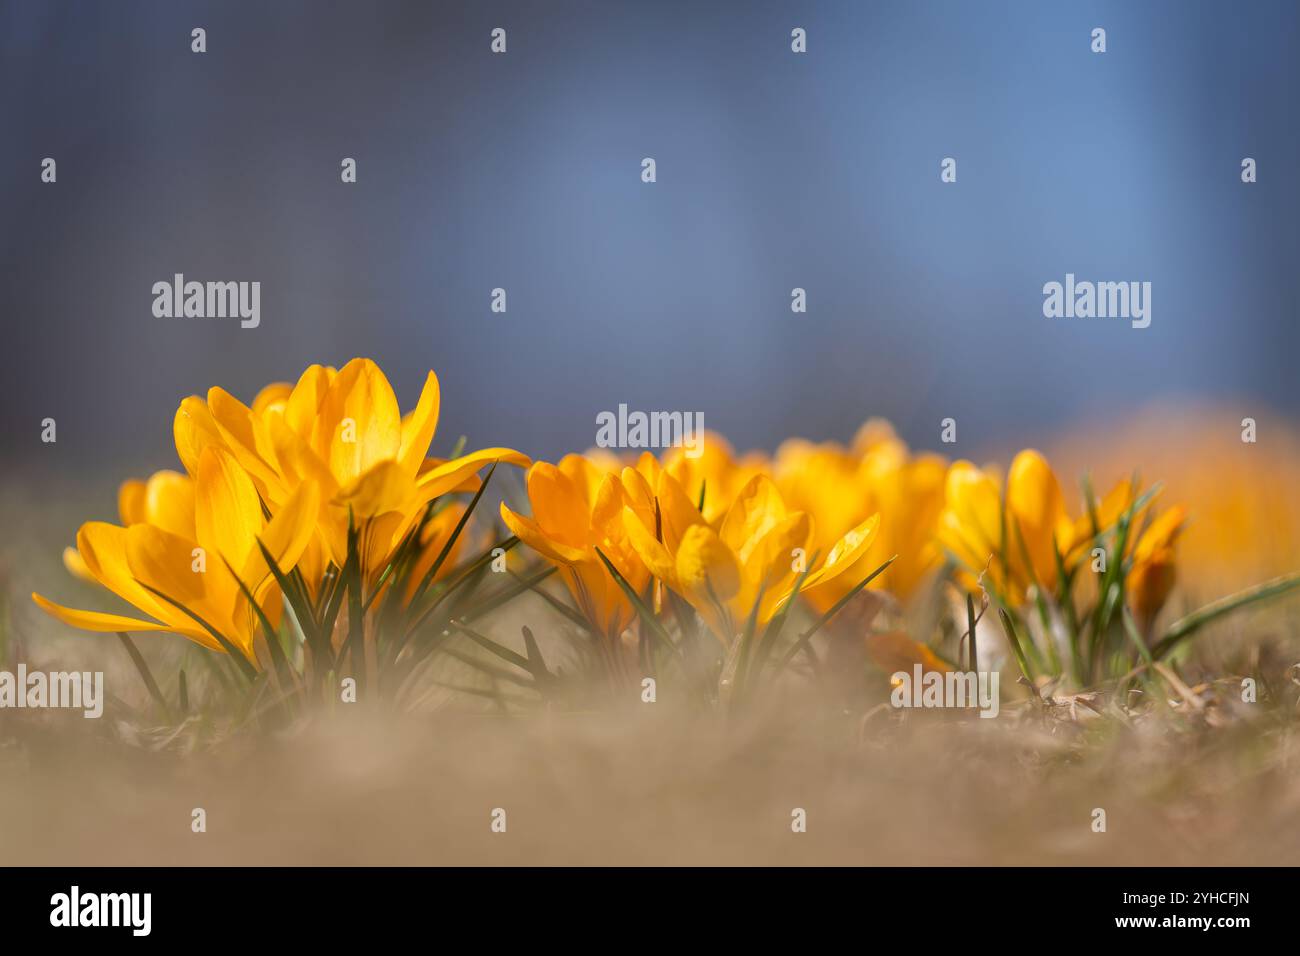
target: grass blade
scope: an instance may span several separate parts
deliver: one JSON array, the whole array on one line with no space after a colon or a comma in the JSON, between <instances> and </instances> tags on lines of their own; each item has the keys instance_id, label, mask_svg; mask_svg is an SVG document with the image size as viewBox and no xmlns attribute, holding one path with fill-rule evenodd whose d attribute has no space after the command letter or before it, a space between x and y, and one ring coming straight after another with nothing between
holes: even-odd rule
<instances>
[{"instance_id":1,"label":"grass blade","mask_svg":"<svg viewBox=\"0 0 1300 956\"><path fill-rule=\"evenodd\" d=\"M894 555L856 585L829 609L806 631L798 638L782 660L779 670L783 671L803 648L809 645L811 638L863 589L873 580L887 569L898 556Z\"/></svg>"},{"instance_id":2,"label":"grass blade","mask_svg":"<svg viewBox=\"0 0 1300 956\"><path fill-rule=\"evenodd\" d=\"M1243 607L1279 596L1300 586L1300 571L1270 580L1210 603L1174 623L1151 651L1155 658L1163 657L1179 643L1192 635L1204 625Z\"/></svg>"},{"instance_id":3,"label":"grass blade","mask_svg":"<svg viewBox=\"0 0 1300 956\"><path fill-rule=\"evenodd\" d=\"M171 720L171 711L156 682L144 658L126 632L116 632L137 670L140 674L150 695L166 719Z\"/></svg>"}]
</instances>

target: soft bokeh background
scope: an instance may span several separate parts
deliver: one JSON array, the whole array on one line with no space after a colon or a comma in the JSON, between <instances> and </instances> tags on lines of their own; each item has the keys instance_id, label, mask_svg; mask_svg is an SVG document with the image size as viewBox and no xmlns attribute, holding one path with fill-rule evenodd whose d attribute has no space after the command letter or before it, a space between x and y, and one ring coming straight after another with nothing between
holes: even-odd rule
<instances>
[{"instance_id":1,"label":"soft bokeh background","mask_svg":"<svg viewBox=\"0 0 1300 956\"><path fill-rule=\"evenodd\" d=\"M86 518L112 519L118 482L175 464L170 425L179 399L218 383L248 401L265 382L295 377L308 363L375 357L409 408L429 367L443 380L443 419L434 452L445 453L458 434L549 458L593 443L596 413L618 407L697 411L738 446L771 448L789 435L847 440L867 416L887 416L914 446L937 448L940 419L959 420L954 456L1002 459L1026 443L1043 446L1067 480L1091 467L1102 486L1138 467L1191 507L1177 601L1193 604L1300 565L1300 432L1297 185L1300 8L1291 0L1114 2L539 2L54 2L0 0L0 630L38 665L107 668L113 694L144 698L120 644L58 626L29 602L33 588L84 607L88 588L65 575L58 556ZM1075 727L1021 722L921 723L893 749L888 719L718 727L623 715L496 727L476 717L446 733L408 722L326 727L285 741L274 735L190 762L110 750L73 714L5 713L0 753L0 841L10 862L405 863L456 862L1294 863L1300 791L1285 740L1268 750L1271 723L1180 735L1154 721L1081 755ZM1043 318L1041 286L1070 272L1083 279L1152 281L1153 324ZM153 318L151 285L178 272L192 279L262 282L262 323ZM1213 651L1239 655L1295 630L1241 616ZM171 694L181 640L141 638ZM490 843L483 809L508 799L514 837ZM188 813L200 798L213 814L211 839L191 839ZM790 806L816 807L808 840L789 840ZM1089 810L1103 800L1115 823L1104 841L1090 832ZM939 183L942 157L959 159L958 184ZM1259 420L1259 445L1239 442L1244 416ZM1258 159L1260 182L1240 183L1241 157ZM793 26L808 29L810 53L789 52ZM359 160L358 184L338 181L343 156ZM808 289L809 314L789 312L793 286ZM489 31L507 28L509 53L489 53ZM494 286L508 289L509 313L488 311ZM39 182L44 156L58 160L58 184ZM1108 30L1108 53L1088 51L1094 26ZM189 52L194 26L207 28L208 53ZM658 183L639 182L644 156L658 160ZM58 420L58 443L40 443L44 417ZM1245 672L1229 656L1210 676ZM1278 675L1294 655L1264 662Z\"/></svg>"},{"instance_id":2,"label":"soft bokeh background","mask_svg":"<svg viewBox=\"0 0 1300 956\"><path fill-rule=\"evenodd\" d=\"M1076 421L1124 422L1152 399L1186 395L1227 401L1227 419L1300 410L1295 262L1300 259L1296 40L1300 17L1294 2L996 3L346 3L22 2L0 2L0 263L5 343L0 449L7 466L56 476L95 465L108 492L123 475L172 464L169 421L180 398L219 383L248 400L262 383L364 353L383 364L409 406L428 367L444 381L442 453L458 434L548 457L592 444L597 411L617 408L696 410L741 447L771 447L789 434L846 439L867 415L886 415L914 445L935 446L941 417L958 418L960 455L1048 436ZM1070 270L1081 278L1152 281L1154 322L1142 332L1116 320L1045 320L1040 287ZM196 280L261 280L263 323L153 318L151 285L179 271ZM939 160L958 158L959 183L940 184ZM791 27L808 29L810 53L790 53ZM791 287L808 289L809 314L790 313ZM341 157L359 160L359 183L339 182ZM1258 159L1260 182L1240 183L1241 157ZM489 31L506 27L510 52L490 54ZM58 446L39 443L43 417L58 420ZM488 311L492 287L508 289L508 314ZM1091 27L1108 29L1108 53L1089 52ZM191 27L208 29L208 53L190 53ZM38 181L44 156L58 159L58 184ZM639 182L643 156L658 160L658 184Z\"/></svg>"}]
</instances>

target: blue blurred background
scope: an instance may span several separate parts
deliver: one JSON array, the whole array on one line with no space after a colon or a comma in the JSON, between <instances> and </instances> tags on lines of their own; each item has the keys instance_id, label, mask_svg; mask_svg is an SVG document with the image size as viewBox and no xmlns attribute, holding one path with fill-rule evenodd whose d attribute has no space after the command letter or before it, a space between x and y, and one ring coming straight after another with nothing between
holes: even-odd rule
<instances>
[{"instance_id":1,"label":"blue blurred background","mask_svg":"<svg viewBox=\"0 0 1300 956\"><path fill-rule=\"evenodd\" d=\"M1154 397L1239 397L1298 412L1297 179L1298 4L1291 2L996 3L866 2L69 3L10 0L0 4L0 255L5 351L0 449L9 467L113 466L104 483L174 463L169 424L179 399L218 383L248 401L264 382L295 378L305 365L371 355L387 370L407 408L430 367L444 384L438 453L466 432L472 445L505 444L548 458L592 445L601 409L696 410L740 447L771 447L790 434L846 440L867 415L885 415L917 446L935 447L941 417L958 419L958 455L1083 420L1121 421ZM1041 287L1070 271L1082 279L1152 281L1153 324L1142 331L1121 321L1044 319ZM235 320L155 319L150 286L178 271L193 279L261 281L261 327L244 331ZM58 420L58 446L40 444L40 420ZM340 183L341 158L358 159L358 184ZM808 314L791 313L790 289L807 288ZM1240 160L1258 160L1259 183L1241 184ZM791 28L808 30L808 54L790 52ZM58 184L40 183L40 161L57 158ZM958 183L941 184L939 162L958 159ZM490 289L507 289L508 313L489 311ZM489 32L507 29L508 54L492 55ZM190 52L190 29L206 28L208 53ZM642 184L640 161L655 157L659 182ZM1090 52L1090 30L1106 28L1108 52Z\"/></svg>"}]
</instances>

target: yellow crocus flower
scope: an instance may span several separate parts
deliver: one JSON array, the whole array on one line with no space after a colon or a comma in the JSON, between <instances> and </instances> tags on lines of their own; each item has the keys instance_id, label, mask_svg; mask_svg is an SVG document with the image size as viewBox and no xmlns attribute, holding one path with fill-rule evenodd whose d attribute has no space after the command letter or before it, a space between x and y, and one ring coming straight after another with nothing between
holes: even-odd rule
<instances>
[{"instance_id":1,"label":"yellow crocus flower","mask_svg":"<svg viewBox=\"0 0 1300 956\"><path fill-rule=\"evenodd\" d=\"M191 475L203 449L214 445L228 450L249 475L261 496L272 506L286 500L304 481L316 482L323 492L318 520L319 535L306 560L317 571L330 561L341 568L346 558L349 519L361 530L362 568L367 577L378 575L429 502L445 493L476 487L476 473L489 463L504 462L526 467L530 459L509 448L485 448L448 461L426 458L439 418L440 394L436 373L429 371L416 408L403 418L390 383L375 362L359 357L338 370L313 364L293 386L279 382L262 390L249 408L220 388L210 389L206 400L193 396L182 401L173 424L178 454Z\"/></svg>"},{"instance_id":2,"label":"yellow crocus flower","mask_svg":"<svg viewBox=\"0 0 1300 956\"><path fill-rule=\"evenodd\" d=\"M816 610L826 611L856 583L893 555L897 556L888 569L872 581L870 586L906 600L939 565L942 555L934 539L938 518L943 506L946 459L932 454L913 456L886 423L873 418L860 429L851 452L834 443L814 444L801 440L786 441L778 451L772 473L788 505L811 513L818 533L817 548L831 548L839 535L872 514L880 514L880 530L852 573L843 575L809 590L805 595Z\"/></svg>"},{"instance_id":3,"label":"yellow crocus flower","mask_svg":"<svg viewBox=\"0 0 1300 956\"><path fill-rule=\"evenodd\" d=\"M538 461L526 473L526 485L532 516L519 515L502 502L500 513L510 532L557 567L578 609L595 632L614 644L632 621L635 609L596 551L603 553L638 593L647 585L649 574L630 543L621 515L628 500L621 478L580 455L568 455L557 464Z\"/></svg>"},{"instance_id":4,"label":"yellow crocus flower","mask_svg":"<svg viewBox=\"0 0 1300 956\"><path fill-rule=\"evenodd\" d=\"M177 633L217 651L222 645L192 616L153 592L159 592L205 621L251 661L255 662L254 643L260 629L256 612L242 592L240 581L273 623L280 618L280 592L258 544L259 540L284 571L294 567L313 534L321 496L315 481L303 481L267 520L256 487L232 455L215 446L202 450L194 469L193 494L166 495L163 488L180 489L184 484L169 477L150 481L159 494L158 508L150 510L147 484L142 510L136 510L138 488L129 488L123 497L133 502L122 509L128 517L145 518L126 527L103 522L84 523L77 535L77 554L92 578L149 617L142 619L107 613L66 608L34 593L31 598L43 609L68 625L91 631L165 631Z\"/></svg>"},{"instance_id":5,"label":"yellow crocus flower","mask_svg":"<svg viewBox=\"0 0 1300 956\"><path fill-rule=\"evenodd\" d=\"M939 540L965 567L967 585L974 586L973 576L988 568L991 582L1009 601L1025 601L1030 587L1036 584L1053 593L1058 585L1057 555L1067 572L1088 555L1097 531L1109 530L1136 502L1139 490L1128 480L1118 482L1090 512L1073 519L1068 514L1058 480L1044 456L1032 449L1018 453L1008 472L1004 491L993 470L982 470L967 461L956 461L947 472L945 509L940 517ZM1149 565L1127 579L1143 593L1142 608L1161 605L1169 591L1160 581L1172 582L1172 541L1187 516L1183 507L1172 508L1157 519L1139 539L1136 531L1150 504L1146 503L1133 515L1133 534L1126 549L1136 563Z\"/></svg>"},{"instance_id":6,"label":"yellow crocus flower","mask_svg":"<svg viewBox=\"0 0 1300 956\"><path fill-rule=\"evenodd\" d=\"M765 625L793 592L806 562L812 561L813 521L806 512L788 510L775 484L765 475L755 475L744 485L715 528L689 498L677 479L665 471L659 475L654 497L658 511L658 530L647 522L645 509L629 506L624 508L624 527L633 546L653 575L691 604L719 640L730 646L752 615L759 627ZM842 536L807 576L804 585L811 589L844 573L871 546L880 521L874 514Z\"/></svg>"},{"instance_id":7,"label":"yellow crocus flower","mask_svg":"<svg viewBox=\"0 0 1300 956\"><path fill-rule=\"evenodd\" d=\"M597 553L598 548L639 593L650 577L629 541L623 525L623 508L627 499L620 478L581 455L565 455L558 464L536 462L524 477L533 518L519 514L502 502L499 514L514 535L556 567L576 605L595 632L614 643L630 624L636 611Z\"/></svg>"},{"instance_id":8,"label":"yellow crocus flower","mask_svg":"<svg viewBox=\"0 0 1300 956\"><path fill-rule=\"evenodd\" d=\"M1072 550L1077 525L1068 516L1058 481L1043 456L1032 449L1018 453L1007 474L1004 499L999 481L992 470L982 470L968 461L956 461L948 470L945 491L945 508L939 519L939 540L971 573L978 574L988 566L993 585L1013 600L1024 601L1028 588L1036 583L1051 591L1057 580L1055 548L1065 555Z\"/></svg>"}]
</instances>

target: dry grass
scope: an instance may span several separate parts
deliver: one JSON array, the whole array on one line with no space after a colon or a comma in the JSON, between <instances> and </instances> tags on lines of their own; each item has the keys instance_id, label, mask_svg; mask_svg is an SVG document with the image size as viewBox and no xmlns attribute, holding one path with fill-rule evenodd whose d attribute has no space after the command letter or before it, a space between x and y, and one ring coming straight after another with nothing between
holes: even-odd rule
<instances>
[{"instance_id":1,"label":"dry grass","mask_svg":"<svg viewBox=\"0 0 1300 956\"><path fill-rule=\"evenodd\" d=\"M927 714L826 715L810 702L785 701L780 710L737 720L684 716L649 705L615 714L502 716L451 711L417 717L369 713L357 706L274 735L247 735L187 754L184 734L157 750L113 741L90 721L64 715L0 724L0 837L7 862L21 864L1188 864L1295 864L1300 858L1300 764L1294 716L1271 707L1242 718L1220 702L1193 713L1185 703L1152 702L1150 715L1127 721L1083 706L1024 704L995 721ZM495 806L507 810L508 833L491 834L488 821ZM208 813L208 833L190 832L191 809L200 806ZM793 807L808 810L808 833L790 832ZM1108 812L1107 833L1092 833L1091 812L1100 805Z\"/></svg>"}]
</instances>

